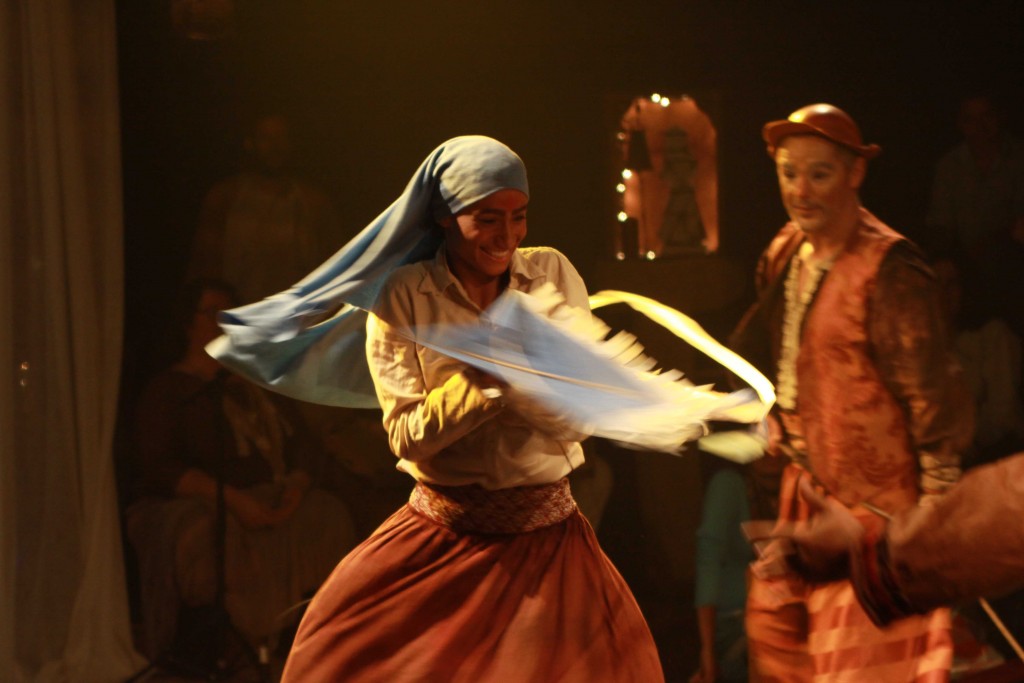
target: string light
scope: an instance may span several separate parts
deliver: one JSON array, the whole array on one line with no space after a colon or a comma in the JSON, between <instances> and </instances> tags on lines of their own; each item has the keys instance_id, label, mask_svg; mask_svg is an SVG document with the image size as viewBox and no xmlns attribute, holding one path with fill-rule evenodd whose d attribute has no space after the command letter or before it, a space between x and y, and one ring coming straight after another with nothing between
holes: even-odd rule
<instances>
[{"instance_id":1,"label":"string light","mask_svg":"<svg viewBox=\"0 0 1024 683\"><path fill-rule=\"evenodd\" d=\"M656 92L651 94L650 99L653 103L657 104L664 108L670 107L671 102L671 98ZM627 181L631 179L634 174L633 170L626 168L621 171L621 176L623 180ZM620 210L617 214L617 219L619 223L625 223L629 218L628 214L624 211ZM655 251L650 250L643 253L642 257L650 261L655 260L657 255ZM627 188L625 183L621 182L616 184L615 189L619 195L624 195ZM627 140L629 135L624 131L617 132L617 140L623 142ZM625 260L626 254L620 250L615 253L615 259L620 261Z\"/></svg>"}]
</instances>

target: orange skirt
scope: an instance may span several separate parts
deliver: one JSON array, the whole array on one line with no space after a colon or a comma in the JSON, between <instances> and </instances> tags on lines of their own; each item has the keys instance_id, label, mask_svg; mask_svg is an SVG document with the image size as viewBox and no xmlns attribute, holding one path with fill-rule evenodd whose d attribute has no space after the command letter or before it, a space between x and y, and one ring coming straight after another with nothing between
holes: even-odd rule
<instances>
[{"instance_id":1,"label":"orange skirt","mask_svg":"<svg viewBox=\"0 0 1024 683\"><path fill-rule=\"evenodd\" d=\"M363 683L530 681L657 683L664 680L652 635L627 585L600 548L592 528L572 502L566 480L555 484L490 492L476 487L436 487L417 484L409 503L387 520L373 535L343 559L312 601L301 623L282 677L283 682L340 681Z\"/></svg>"}]
</instances>

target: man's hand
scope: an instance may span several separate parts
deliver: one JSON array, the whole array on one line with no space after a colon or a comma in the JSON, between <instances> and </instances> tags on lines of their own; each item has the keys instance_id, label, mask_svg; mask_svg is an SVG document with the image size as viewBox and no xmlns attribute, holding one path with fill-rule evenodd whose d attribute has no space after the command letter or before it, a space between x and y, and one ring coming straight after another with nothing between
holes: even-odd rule
<instances>
[{"instance_id":1,"label":"man's hand","mask_svg":"<svg viewBox=\"0 0 1024 683\"><path fill-rule=\"evenodd\" d=\"M810 506L813 515L807 522L796 526L791 537L797 548L797 555L800 561L800 571L813 580L834 580L848 576L848 552L860 542L865 530L850 511L836 499L827 498L814 491L808 479L804 478L799 483L800 494Z\"/></svg>"}]
</instances>

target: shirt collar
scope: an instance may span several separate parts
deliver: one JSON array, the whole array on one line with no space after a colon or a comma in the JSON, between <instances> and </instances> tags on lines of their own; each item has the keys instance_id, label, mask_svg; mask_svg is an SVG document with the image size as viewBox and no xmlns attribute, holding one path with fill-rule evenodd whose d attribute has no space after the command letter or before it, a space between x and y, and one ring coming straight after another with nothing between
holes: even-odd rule
<instances>
[{"instance_id":1,"label":"shirt collar","mask_svg":"<svg viewBox=\"0 0 1024 683\"><path fill-rule=\"evenodd\" d=\"M448 266L445 245L442 243L431 261L424 262L426 271L419 287L420 293L440 293L453 286L461 290L461 285ZM517 249L513 253L510 265L510 282L509 286L513 289L523 289L526 283L545 277L544 271L535 264L523 257L522 253Z\"/></svg>"}]
</instances>

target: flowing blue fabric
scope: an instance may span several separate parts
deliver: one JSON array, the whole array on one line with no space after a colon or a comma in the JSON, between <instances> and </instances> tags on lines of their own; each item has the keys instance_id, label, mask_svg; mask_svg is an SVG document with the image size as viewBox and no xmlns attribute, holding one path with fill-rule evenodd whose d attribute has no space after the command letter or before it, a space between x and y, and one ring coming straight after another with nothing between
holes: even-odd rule
<instances>
[{"instance_id":1,"label":"flowing blue fabric","mask_svg":"<svg viewBox=\"0 0 1024 683\"><path fill-rule=\"evenodd\" d=\"M367 315L388 275L399 266L432 257L444 238L435 218L440 210L454 214L501 189L515 189L529 195L525 166L517 155L504 144L484 136L460 136L441 144L424 160L407 185L403 194L336 254L292 288L257 302L220 313L219 323L225 334L207 346L209 352L228 368L269 389L301 400L330 405L366 408L379 406L365 357L365 324Z\"/></svg>"}]
</instances>

